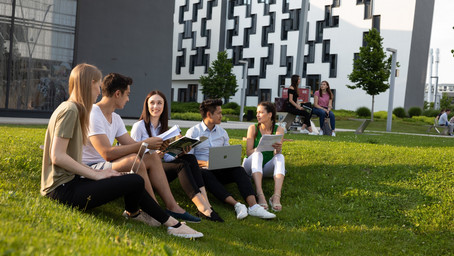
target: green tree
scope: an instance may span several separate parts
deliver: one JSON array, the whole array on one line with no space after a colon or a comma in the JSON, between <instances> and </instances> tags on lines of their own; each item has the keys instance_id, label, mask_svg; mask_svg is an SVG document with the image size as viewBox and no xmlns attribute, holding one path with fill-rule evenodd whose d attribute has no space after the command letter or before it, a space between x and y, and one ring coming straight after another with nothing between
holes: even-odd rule
<instances>
[{"instance_id":1,"label":"green tree","mask_svg":"<svg viewBox=\"0 0 454 256\"><path fill-rule=\"evenodd\" d=\"M440 109L444 109L449 108L451 104L451 100L446 92L444 92L443 91L442 96L440 100Z\"/></svg>"},{"instance_id":2,"label":"green tree","mask_svg":"<svg viewBox=\"0 0 454 256\"><path fill-rule=\"evenodd\" d=\"M382 42L383 39L375 28L372 28L365 37L366 46L360 47L359 58L354 60L352 73L348 75L349 80L356 85L346 85L348 88L353 89L359 88L364 90L367 94L372 96L371 121L373 121L374 105L374 96L386 91L389 87L388 81L391 71L391 57L387 57L383 49Z\"/></svg>"},{"instance_id":3,"label":"green tree","mask_svg":"<svg viewBox=\"0 0 454 256\"><path fill-rule=\"evenodd\" d=\"M227 58L227 53L224 51L218 52L217 59L211 63L211 67L209 67L207 76L200 76L200 83L202 86L202 93L209 98L224 98L224 102L227 103L230 97L234 95L237 92L238 88L236 77L232 72L233 65L232 60Z\"/></svg>"}]
</instances>

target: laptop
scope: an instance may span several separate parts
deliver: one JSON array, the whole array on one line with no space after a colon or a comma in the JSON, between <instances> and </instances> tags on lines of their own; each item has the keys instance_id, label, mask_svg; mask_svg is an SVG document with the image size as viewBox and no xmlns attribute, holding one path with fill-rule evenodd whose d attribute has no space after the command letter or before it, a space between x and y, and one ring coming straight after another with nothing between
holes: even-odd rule
<instances>
[{"instance_id":1,"label":"laptop","mask_svg":"<svg viewBox=\"0 0 454 256\"><path fill-rule=\"evenodd\" d=\"M130 173L138 173L140 166L141 162L142 164L143 157L145 153L148 146L148 144L144 142L143 142L135 158L135 160L131 168Z\"/></svg>"},{"instance_id":2,"label":"laptop","mask_svg":"<svg viewBox=\"0 0 454 256\"><path fill-rule=\"evenodd\" d=\"M242 145L228 145L230 146L214 147L209 148L209 155L208 168L209 170L222 169L228 168L237 167L241 166L242 154Z\"/></svg>"}]
</instances>

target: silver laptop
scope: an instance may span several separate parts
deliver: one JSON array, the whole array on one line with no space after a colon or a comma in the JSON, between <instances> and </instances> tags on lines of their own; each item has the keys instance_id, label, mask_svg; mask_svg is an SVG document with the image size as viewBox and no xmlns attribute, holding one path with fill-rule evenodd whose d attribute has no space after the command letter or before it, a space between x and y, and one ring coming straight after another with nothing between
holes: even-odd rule
<instances>
[{"instance_id":1,"label":"silver laptop","mask_svg":"<svg viewBox=\"0 0 454 256\"><path fill-rule=\"evenodd\" d=\"M240 145L228 145L230 146L214 147L209 148L209 155L208 168L209 170L222 169L228 168L237 167L241 166L242 146Z\"/></svg>"}]
</instances>

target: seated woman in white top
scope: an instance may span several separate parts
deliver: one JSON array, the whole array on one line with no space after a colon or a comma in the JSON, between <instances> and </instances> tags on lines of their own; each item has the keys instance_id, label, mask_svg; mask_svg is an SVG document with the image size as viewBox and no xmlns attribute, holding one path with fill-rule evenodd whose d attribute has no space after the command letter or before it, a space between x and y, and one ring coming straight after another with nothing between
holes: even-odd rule
<instances>
[{"instance_id":1,"label":"seated woman in white top","mask_svg":"<svg viewBox=\"0 0 454 256\"><path fill-rule=\"evenodd\" d=\"M197 207L198 211L197 215L204 218L212 221L223 222L223 219L214 211L209 202L201 172L199 168L197 160L193 154L183 154L175 157L171 155L160 152L160 154L163 159L163 167L169 183L178 177L181 185L184 191ZM150 137L154 137L167 131L168 129L168 109L166 97L161 91L151 91L147 96L144 102L143 110L139 121L134 124L131 131L131 137L138 142Z\"/></svg>"},{"instance_id":2,"label":"seated woman in white top","mask_svg":"<svg viewBox=\"0 0 454 256\"><path fill-rule=\"evenodd\" d=\"M257 119L258 123L249 126L247 134L247 140L246 151L248 158L244 161L243 166L247 173L252 175L256 188L257 198L258 203L267 210L268 207L262 187L262 177L273 177L275 182L274 193L269 199L269 202L273 211L282 211L282 206L280 203L281 192L285 175L285 159L281 152L282 150L282 141L277 143L273 144L274 151L270 151L258 152L256 149L262 136L266 134L284 134L284 129L276 124L275 125L276 115L276 109L273 103L269 102L260 102L257 108Z\"/></svg>"}]
</instances>

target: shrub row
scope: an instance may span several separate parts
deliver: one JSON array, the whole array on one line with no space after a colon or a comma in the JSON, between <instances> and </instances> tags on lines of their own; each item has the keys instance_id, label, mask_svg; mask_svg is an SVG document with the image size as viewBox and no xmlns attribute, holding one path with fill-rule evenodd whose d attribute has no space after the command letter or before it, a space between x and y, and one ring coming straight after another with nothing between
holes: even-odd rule
<instances>
[{"instance_id":1,"label":"shrub row","mask_svg":"<svg viewBox=\"0 0 454 256\"><path fill-rule=\"evenodd\" d=\"M393 119L396 117L401 118L419 116L434 117L438 115L440 111L432 109L426 110L423 112L421 108L417 107L411 107L408 111L408 115L405 110L405 109L401 107L398 107L393 110ZM357 116L360 117L369 117L371 116L371 112L369 108L365 107L360 107L355 111ZM385 119L387 116L387 112L385 111L374 112L374 117L380 118L384 117Z\"/></svg>"}]
</instances>

